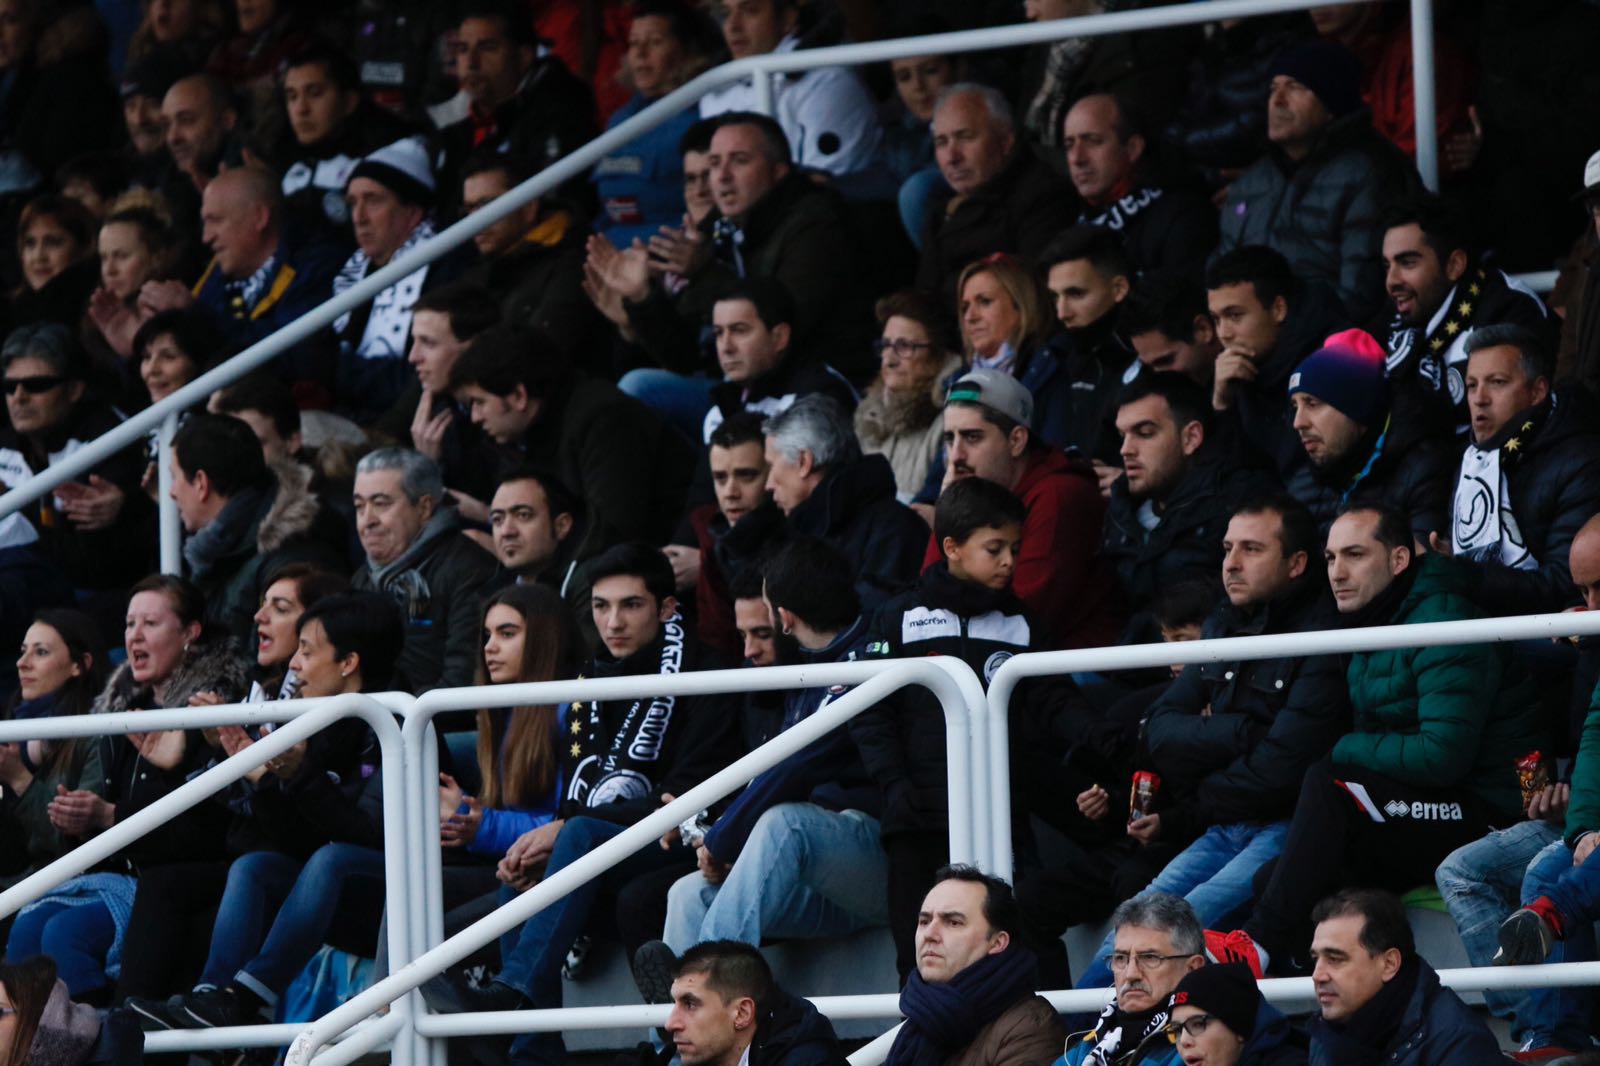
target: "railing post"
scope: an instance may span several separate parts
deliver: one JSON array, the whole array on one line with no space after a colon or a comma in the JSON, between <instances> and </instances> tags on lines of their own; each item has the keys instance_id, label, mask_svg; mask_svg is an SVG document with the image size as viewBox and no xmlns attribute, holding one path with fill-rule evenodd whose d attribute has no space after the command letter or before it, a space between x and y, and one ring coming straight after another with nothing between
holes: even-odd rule
<instances>
[{"instance_id":1,"label":"railing post","mask_svg":"<svg viewBox=\"0 0 1600 1066\"><path fill-rule=\"evenodd\" d=\"M1435 51L1432 0L1411 0L1411 18L1416 156L1416 164L1424 185L1431 191L1437 192L1440 186L1435 69Z\"/></svg>"},{"instance_id":2,"label":"railing post","mask_svg":"<svg viewBox=\"0 0 1600 1066\"><path fill-rule=\"evenodd\" d=\"M160 552L160 569L163 574L180 575L182 567L181 544L181 523L176 503L171 494L171 444L177 428L178 414L172 413L165 418L158 431L157 469Z\"/></svg>"},{"instance_id":3,"label":"railing post","mask_svg":"<svg viewBox=\"0 0 1600 1066\"><path fill-rule=\"evenodd\" d=\"M752 75L755 98L754 110L761 114L770 116L774 115L775 109L773 79L781 75L765 70L759 70Z\"/></svg>"}]
</instances>

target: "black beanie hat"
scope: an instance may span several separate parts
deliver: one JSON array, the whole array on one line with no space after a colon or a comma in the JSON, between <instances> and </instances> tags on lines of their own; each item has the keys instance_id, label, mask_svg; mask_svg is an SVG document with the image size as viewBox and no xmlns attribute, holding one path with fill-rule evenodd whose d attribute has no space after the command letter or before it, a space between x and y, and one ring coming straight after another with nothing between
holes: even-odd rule
<instances>
[{"instance_id":1,"label":"black beanie hat","mask_svg":"<svg viewBox=\"0 0 1600 1066\"><path fill-rule=\"evenodd\" d=\"M1277 56L1270 68L1270 77L1288 76L1313 91L1332 117L1339 118L1352 113L1362 106L1362 69L1355 55L1346 48L1328 41L1314 40L1287 48Z\"/></svg>"},{"instance_id":2,"label":"black beanie hat","mask_svg":"<svg viewBox=\"0 0 1600 1066\"><path fill-rule=\"evenodd\" d=\"M1169 1010L1185 1005L1199 1008L1225 1025L1237 1036L1247 1040L1254 1032L1260 995L1249 967L1242 963L1208 964L1186 974L1176 987L1169 1001Z\"/></svg>"}]
</instances>

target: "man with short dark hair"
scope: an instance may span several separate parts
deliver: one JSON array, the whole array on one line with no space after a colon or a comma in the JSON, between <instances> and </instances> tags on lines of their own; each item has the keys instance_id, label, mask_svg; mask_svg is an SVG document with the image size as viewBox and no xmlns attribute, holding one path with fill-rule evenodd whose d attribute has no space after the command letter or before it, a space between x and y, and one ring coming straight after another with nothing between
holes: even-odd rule
<instances>
[{"instance_id":1,"label":"man with short dark hair","mask_svg":"<svg viewBox=\"0 0 1600 1066\"><path fill-rule=\"evenodd\" d=\"M896 1066L956 1061L973 1066L998 1066L1003 1063L1047 1061L1060 1045L1065 1032L1051 1004L1033 992L1037 966L1033 953L1020 940L1021 917L1009 884L966 864L940 868L916 918L916 967L909 975L899 1001L905 1019L885 1061Z\"/></svg>"},{"instance_id":2,"label":"man with short dark hair","mask_svg":"<svg viewBox=\"0 0 1600 1066\"><path fill-rule=\"evenodd\" d=\"M1533 686L1502 643L1379 650L1353 654L1347 672L1354 728L1336 742L1328 759L1313 766L1304 776L1281 856L1242 931L1208 934L1208 945L1216 961L1245 961L1259 975L1275 960L1288 973L1305 960L1306 916L1318 898L1352 879L1399 891L1430 881L1441 860L1456 848L1478 839L1486 827L1508 826L1522 816L1516 759L1545 744ZM1458 564L1432 553L1415 558L1408 522L1394 509L1359 503L1343 512L1329 531L1324 554L1335 602L1347 625L1366 626L1426 623L1481 616L1466 595L1467 578Z\"/></svg>"},{"instance_id":3,"label":"man with short dark hair","mask_svg":"<svg viewBox=\"0 0 1600 1066\"><path fill-rule=\"evenodd\" d=\"M587 649L592 652L599 644L589 609L589 583L583 560L577 557L577 546L583 541L584 505L556 477L526 464L505 474L489 499L487 516L495 555L504 570L518 583L540 583L553 590L573 609Z\"/></svg>"},{"instance_id":4,"label":"man with short dark hair","mask_svg":"<svg viewBox=\"0 0 1600 1066\"><path fill-rule=\"evenodd\" d=\"M302 416L287 385L270 374L257 372L213 393L206 407L211 413L234 416L249 425L261 444L264 456L268 463L283 461L310 462L309 456L303 451Z\"/></svg>"},{"instance_id":5,"label":"man with short dark hair","mask_svg":"<svg viewBox=\"0 0 1600 1066\"><path fill-rule=\"evenodd\" d=\"M1286 386L1292 412L1291 426L1300 438L1302 453L1297 461L1278 470L1290 493L1308 507L1324 530L1342 507L1359 502L1378 502L1405 514L1417 545L1426 546L1448 521L1450 450L1441 438L1428 435L1420 419L1406 417L1403 400L1394 397L1383 369L1383 351L1374 338L1359 329L1332 335L1294 369Z\"/></svg>"},{"instance_id":6,"label":"man with short dark hair","mask_svg":"<svg viewBox=\"0 0 1600 1066\"><path fill-rule=\"evenodd\" d=\"M1455 492L1449 550L1476 563L1481 580L1473 599L1494 615L1557 612L1574 604L1567 554L1579 529L1600 510L1600 437L1586 424L1571 392L1551 389L1546 350L1539 336L1513 324L1478 326L1466 342L1465 385L1471 437L1462 457Z\"/></svg>"},{"instance_id":7,"label":"man with short dark hair","mask_svg":"<svg viewBox=\"0 0 1600 1066\"><path fill-rule=\"evenodd\" d=\"M1010 105L998 90L974 83L960 83L941 90L931 122L935 156L949 189L931 196L915 287L953 307L956 301L955 285L962 269L973 261L998 252L1012 253L1032 261L1052 236L1073 223L1078 211L1078 199L1069 184L1019 141Z\"/></svg>"},{"instance_id":8,"label":"man with short dark hair","mask_svg":"<svg viewBox=\"0 0 1600 1066\"><path fill-rule=\"evenodd\" d=\"M1311 943L1312 977L1320 1009L1310 1024L1312 1062L1344 1066L1384 1061L1410 1066L1426 1063L1492 1064L1506 1061L1495 1037L1453 991L1441 985L1438 974L1418 955L1403 903L1391 893L1372 889L1345 890L1319 902L1310 916L1316 930Z\"/></svg>"},{"instance_id":9,"label":"man with short dark hair","mask_svg":"<svg viewBox=\"0 0 1600 1066\"><path fill-rule=\"evenodd\" d=\"M254 617L275 571L292 562L310 563L330 572L345 572L347 532L339 516L323 508L311 486L312 470L291 461L268 464L254 431L238 418L196 412L187 417L172 440L170 467L172 479L170 492L188 537L182 546L186 574L206 596L206 622L245 642L255 633Z\"/></svg>"},{"instance_id":10,"label":"man with short dark hair","mask_svg":"<svg viewBox=\"0 0 1600 1066\"><path fill-rule=\"evenodd\" d=\"M1116 570L1131 618L1123 642L1148 642L1158 639L1149 611L1160 591L1190 577L1217 583L1221 571L1223 534L1239 498L1264 489L1268 480L1258 470L1232 469L1208 442L1212 412L1202 389L1181 375L1171 372L1143 373L1120 393L1115 425L1122 438L1123 472L1112 485L1102 551Z\"/></svg>"},{"instance_id":11,"label":"man with short dark hair","mask_svg":"<svg viewBox=\"0 0 1600 1066\"><path fill-rule=\"evenodd\" d=\"M1222 347L1217 338L1216 324L1209 311L1205 289L1194 279L1169 275L1141 280L1122 308L1122 329L1142 366L1149 371L1172 371L1182 374L1208 390L1212 388L1215 364Z\"/></svg>"},{"instance_id":12,"label":"man with short dark hair","mask_svg":"<svg viewBox=\"0 0 1600 1066\"><path fill-rule=\"evenodd\" d=\"M1220 255L1246 244L1265 244L1283 253L1300 278L1325 282L1335 288L1342 303L1356 322L1367 322L1378 312L1382 293L1381 231L1377 220L1385 204L1417 187L1415 167L1371 127L1370 114L1361 99L1361 67L1355 56L1339 45L1313 40L1282 50L1270 67L1271 89L1266 105L1269 150L1231 183L1222 213Z\"/></svg>"},{"instance_id":13,"label":"man with short dark hair","mask_svg":"<svg viewBox=\"0 0 1600 1066\"><path fill-rule=\"evenodd\" d=\"M1078 99L1065 116L1062 143L1068 174L1086 207L1077 221L1109 229L1120 236L1136 269L1145 274L1164 272L1188 278L1198 274L1217 240L1217 211L1202 190L1166 181L1153 171L1147 134L1140 117L1117 94L1093 93Z\"/></svg>"}]
</instances>

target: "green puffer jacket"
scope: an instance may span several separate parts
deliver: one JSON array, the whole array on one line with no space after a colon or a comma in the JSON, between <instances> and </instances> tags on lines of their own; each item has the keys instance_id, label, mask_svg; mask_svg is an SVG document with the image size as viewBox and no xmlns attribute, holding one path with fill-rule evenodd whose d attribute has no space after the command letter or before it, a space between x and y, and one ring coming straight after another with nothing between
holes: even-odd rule
<instances>
[{"instance_id":1,"label":"green puffer jacket","mask_svg":"<svg viewBox=\"0 0 1600 1066\"><path fill-rule=\"evenodd\" d=\"M1500 643L1386 650L1354 655L1347 671L1355 731L1337 741L1332 754L1334 761L1364 767L1392 778L1427 787L1464 786L1509 823L1522 816L1515 760L1545 743L1538 721L1536 693L1529 677L1511 663L1510 648ZM1414 583L1391 621L1397 625L1479 618L1484 614L1465 596L1472 577L1465 564L1434 554L1422 556Z\"/></svg>"},{"instance_id":2,"label":"green puffer jacket","mask_svg":"<svg viewBox=\"0 0 1600 1066\"><path fill-rule=\"evenodd\" d=\"M1572 769L1571 797L1568 809L1564 838L1569 846L1575 846L1581 836L1590 831L1600 831L1600 685L1597 685L1582 727L1579 750Z\"/></svg>"}]
</instances>

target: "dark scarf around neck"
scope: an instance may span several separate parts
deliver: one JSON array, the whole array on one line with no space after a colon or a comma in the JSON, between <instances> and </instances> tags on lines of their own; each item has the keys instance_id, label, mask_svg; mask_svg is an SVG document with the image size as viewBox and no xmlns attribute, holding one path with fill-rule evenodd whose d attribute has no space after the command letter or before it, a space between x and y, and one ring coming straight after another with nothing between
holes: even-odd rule
<instances>
[{"instance_id":1,"label":"dark scarf around neck","mask_svg":"<svg viewBox=\"0 0 1600 1066\"><path fill-rule=\"evenodd\" d=\"M913 969L900 996L900 1009L907 1018L888 1055L887 1066L938 1066L972 1042L980 1031L1011 1007L1034 992L1038 970L1036 957L1027 948L1014 944L998 954L984 956L942 984L927 984Z\"/></svg>"},{"instance_id":2,"label":"dark scarf around neck","mask_svg":"<svg viewBox=\"0 0 1600 1066\"><path fill-rule=\"evenodd\" d=\"M1318 1021L1317 1027L1336 1053L1332 1061L1380 1061L1386 1048L1392 1041L1403 1020L1421 973L1420 966L1415 958L1405 960L1395 977L1384 985L1374 997L1343 1022Z\"/></svg>"}]
</instances>

